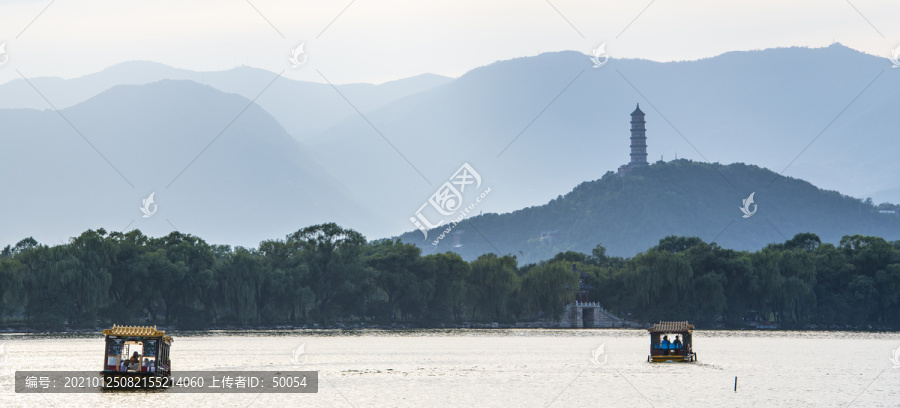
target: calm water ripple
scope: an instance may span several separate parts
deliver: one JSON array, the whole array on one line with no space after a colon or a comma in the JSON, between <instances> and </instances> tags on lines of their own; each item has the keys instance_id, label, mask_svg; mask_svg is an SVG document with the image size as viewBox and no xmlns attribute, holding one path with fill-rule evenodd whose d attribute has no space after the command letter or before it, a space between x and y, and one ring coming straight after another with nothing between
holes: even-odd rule
<instances>
[{"instance_id":1,"label":"calm water ripple","mask_svg":"<svg viewBox=\"0 0 900 408\"><path fill-rule=\"evenodd\" d=\"M382 330L221 331L176 333L171 357L176 374L180 370L316 370L321 375L318 394L178 394L162 392L112 392L93 394L14 394L11 383L15 370L100 370L104 341L100 334L0 334L0 407L52 406L57 407L131 406L206 407L331 406L339 407L450 406L542 407L605 406L790 406L843 407L850 403L860 407L900 407L900 367L894 368L892 353L900 347L899 333L750 331L695 331L694 346L700 361L696 364L647 364L649 338L643 330L456 330ZM603 345L602 365L592 362L592 351ZM303 359L294 359L298 349L303 351Z\"/></svg>"}]
</instances>

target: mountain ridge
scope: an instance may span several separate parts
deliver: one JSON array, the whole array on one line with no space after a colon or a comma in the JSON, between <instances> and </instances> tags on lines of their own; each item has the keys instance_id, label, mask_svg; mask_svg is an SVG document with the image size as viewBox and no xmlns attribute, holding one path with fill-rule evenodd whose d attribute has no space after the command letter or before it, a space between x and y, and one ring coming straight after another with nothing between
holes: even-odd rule
<instances>
[{"instance_id":1,"label":"mountain ridge","mask_svg":"<svg viewBox=\"0 0 900 408\"><path fill-rule=\"evenodd\" d=\"M884 60L838 45L823 48L799 47L725 53L718 57L686 62L663 63L637 59L612 59L603 67L595 70L586 55L570 50L500 61L477 68L460 77L411 94L365 97L376 85L351 85L337 93L329 85L317 84L315 93L297 94L290 81L253 68L236 68L232 74L244 79L229 82L227 93L243 96L242 109L267 85L272 85L256 102L266 113L266 124L273 118L284 128L306 129L291 135L309 155L300 161L316 162L346 192L344 201L380 215L353 225L369 237L395 236L415 228L408 219L462 163L470 163L494 190L478 209L490 213L505 213L546 203L585 181L594 179L628 161L628 114L639 101L646 112L649 159L680 157L702 162L753 163L848 195L900 203L900 182L888 175L900 173L900 163L892 159L900 148L900 140L893 139L892 107L900 103L896 90L900 81ZM59 103L52 92L63 85L45 86L38 80L34 85L54 103ZM36 118L33 113L6 109L4 115ZM112 67L127 76L136 62ZM29 86L24 90L44 108L46 103ZM180 112L168 110L155 119L161 121ZM78 128L108 120L99 115ZM166 69L165 65L146 63L149 69Z\"/></svg>"},{"instance_id":2,"label":"mountain ridge","mask_svg":"<svg viewBox=\"0 0 900 408\"><path fill-rule=\"evenodd\" d=\"M891 152L900 151L900 143L892 135L891 107L900 104L900 96L891 90L900 87L900 76L892 75L887 61L839 45L822 48L790 48L731 53L715 58L688 62L668 63L613 59L597 70L582 52L564 51L503 61L474 69L447 85L403 98L359 117L348 118L312 140L310 145L326 163L345 159L372 170L360 175L347 169L331 168L336 177L347 180L361 196L373 197L370 187L385 179L397 180L374 206L397 211L385 220L386 235L397 235L411 226L406 220L435 190L422 182L420 172L433 186L467 161L495 187L491 199L482 204L485 211L502 213L532 205L540 205L585 180L592 179L628 161L629 115L638 101L647 113L648 156L653 160L675 156L704 162L753 163L857 197L873 196L877 202L900 202L898 181L884 175L900 172Z\"/></svg>"},{"instance_id":3,"label":"mountain ridge","mask_svg":"<svg viewBox=\"0 0 900 408\"><path fill-rule=\"evenodd\" d=\"M600 243L613 255L630 257L653 246L665 236L696 236L707 242L715 242L724 247L741 250L757 250L773 242L784 242L799 233L811 232L820 236L823 242L838 243L843 236L856 234L879 236L889 240L900 240L900 214L880 214L873 205L835 191L823 190L804 180L779 175L771 170L741 163L725 165L679 159L632 170L623 176L609 172L599 179L582 183L568 193L539 206L533 206L507 213L476 215L455 226L454 231L464 231L457 237L446 236L436 245L431 244L448 225L429 230L427 242L420 231L411 231L398 236L405 242L414 243L428 253L451 251L460 253L465 259L473 259L483 253L515 254L524 263L541 261L566 251L588 253ZM756 203L749 218L739 210L742 203L753 192Z\"/></svg>"},{"instance_id":4,"label":"mountain ridge","mask_svg":"<svg viewBox=\"0 0 900 408\"><path fill-rule=\"evenodd\" d=\"M5 224L0 241L16 242L27 235L54 243L64 231L101 227L111 230L139 228L152 235L165 235L173 229L206 234L214 241L251 247L260 241L295 230L300 226L334 220L347 224L365 225L369 210L346 198L346 188L321 167L303 145L288 134L269 113L240 95L224 93L209 86L186 80L164 80L146 85L118 85L82 103L60 111L0 110L0 120L11 128L10 137L0 139L0 172L11 175L4 188L19 199L1 201L0 212L17 215ZM154 192L159 213L143 219L138 211L141 201Z\"/></svg>"},{"instance_id":5,"label":"mountain ridge","mask_svg":"<svg viewBox=\"0 0 900 408\"><path fill-rule=\"evenodd\" d=\"M37 109L49 109L41 93L58 109L64 109L85 101L117 85L143 85L165 80L189 80L211 86L226 93L236 93L256 102L279 120L290 133L300 140L342 118L356 114L329 84L289 79L267 70L245 66L241 66L222 71L200 72L176 68L160 63L144 61L128 61L111 66L95 73L69 79L54 77L37 77L26 80L19 78L0 85L0 109L28 108ZM359 84L355 83L335 85L341 92L353 98L354 104L364 112L406 95L445 84L452 79L433 74L423 74L378 84ZM35 92L32 85L38 89L41 94Z\"/></svg>"}]
</instances>

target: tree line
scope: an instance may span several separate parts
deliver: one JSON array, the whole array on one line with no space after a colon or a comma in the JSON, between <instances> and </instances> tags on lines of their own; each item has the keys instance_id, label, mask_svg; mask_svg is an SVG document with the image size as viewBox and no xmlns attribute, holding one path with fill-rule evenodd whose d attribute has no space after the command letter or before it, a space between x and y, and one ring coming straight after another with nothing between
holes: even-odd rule
<instances>
[{"instance_id":1,"label":"tree line","mask_svg":"<svg viewBox=\"0 0 900 408\"><path fill-rule=\"evenodd\" d=\"M589 254L565 251L546 261L519 266L515 255L484 254L469 262L452 252L423 255L417 246L390 239L367 241L360 233L331 223L304 228L281 239L263 241L256 249L209 244L198 237L177 232L158 238L144 236L140 231L112 232L91 229L61 245L46 246L29 237L0 251L0 325L49 329L104 327L115 324L155 324L183 329L347 323L405 323L428 327L464 322L514 322L558 319L578 295L599 303L620 317L635 321L688 320L710 326L743 327L749 323L769 322L784 327L821 327L895 328L900 326L900 243L869 236L845 236L838 245L823 243L814 233L799 234L784 243L771 244L755 252L726 249L694 237L666 237L655 246L631 258L609 256L600 244Z\"/></svg>"}]
</instances>

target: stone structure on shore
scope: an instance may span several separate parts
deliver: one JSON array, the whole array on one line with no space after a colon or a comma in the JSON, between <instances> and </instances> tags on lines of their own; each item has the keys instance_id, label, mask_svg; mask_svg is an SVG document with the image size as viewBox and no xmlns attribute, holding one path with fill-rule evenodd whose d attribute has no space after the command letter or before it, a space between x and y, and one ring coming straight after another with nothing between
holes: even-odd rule
<instances>
[{"instance_id":1,"label":"stone structure on shore","mask_svg":"<svg viewBox=\"0 0 900 408\"><path fill-rule=\"evenodd\" d=\"M567 306L560 321L560 327L565 328L614 328L631 327L632 324L613 315L602 307L598 302L585 302L575 301L574 303Z\"/></svg>"}]
</instances>

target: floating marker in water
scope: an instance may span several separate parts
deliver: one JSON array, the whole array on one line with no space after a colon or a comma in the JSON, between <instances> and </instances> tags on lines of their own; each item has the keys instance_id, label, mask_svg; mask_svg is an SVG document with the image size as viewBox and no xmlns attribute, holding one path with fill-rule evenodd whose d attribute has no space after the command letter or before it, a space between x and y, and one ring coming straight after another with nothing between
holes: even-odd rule
<instances>
[{"instance_id":1,"label":"floating marker in water","mask_svg":"<svg viewBox=\"0 0 900 408\"><path fill-rule=\"evenodd\" d=\"M734 388L734 392L736 392L737 386L737 376L735 377Z\"/></svg>"}]
</instances>

